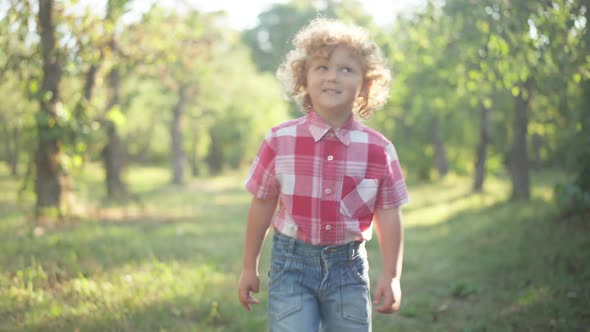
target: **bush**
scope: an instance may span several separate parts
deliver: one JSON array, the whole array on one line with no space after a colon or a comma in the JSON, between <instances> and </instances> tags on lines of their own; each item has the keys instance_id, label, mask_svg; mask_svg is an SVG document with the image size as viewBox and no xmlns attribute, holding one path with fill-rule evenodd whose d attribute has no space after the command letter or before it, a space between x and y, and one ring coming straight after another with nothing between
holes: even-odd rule
<instances>
[{"instance_id":1,"label":"bush","mask_svg":"<svg viewBox=\"0 0 590 332\"><path fill-rule=\"evenodd\" d=\"M570 217L577 216L581 217L590 216L590 192L583 191L577 184L559 184L555 186L554 196L558 207L564 217Z\"/></svg>"},{"instance_id":2,"label":"bush","mask_svg":"<svg viewBox=\"0 0 590 332\"><path fill-rule=\"evenodd\" d=\"M586 138L585 144L580 144L583 148L578 158L577 169L577 175L573 184L559 184L555 186L554 194L554 198L559 209L564 217L580 217L584 220L590 220L590 206L590 138Z\"/></svg>"}]
</instances>

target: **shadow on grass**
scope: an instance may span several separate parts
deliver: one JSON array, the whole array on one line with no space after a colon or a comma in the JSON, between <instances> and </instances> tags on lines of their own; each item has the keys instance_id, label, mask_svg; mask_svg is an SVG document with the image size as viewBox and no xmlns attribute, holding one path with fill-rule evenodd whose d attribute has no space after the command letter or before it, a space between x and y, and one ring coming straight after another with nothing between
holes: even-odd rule
<instances>
[{"instance_id":1,"label":"shadow on grass","mask_svg":"<svg viewBox=\"0 0 590 332\"><path fill-rule=\"evenodd\" d=\"M221 269L235 263L231 258L242 254L237 245L242 241L247 204L240 202L225 201L210 205L220 196L244 195L243 190L235 187L219 188L207 188L204 192L197 188L190 188L187 194L171 187L158 193L146 194L146 201L155 202L163 206L129 216L119 215L111 218L105 213L98 219L68 221L53 227L44 227L36 237L32 228L22 219L19 225L9 227L0 238L4 240L0 245L0 261L7 276L15 276L18 270L41 267L48 277L39 286L50 287L80 275L87 277L104 274L123 266L140 264L152 260L164 261L217 262ZM188 206L188 208L179 209L172 205L177 202L181 207ZM0 201L0 209L4 208Z\"/></svg>"},{"instance_id":2,"label":"shadow on grass","mask_svg":"<svg viewBox=\"0 0 590 332\"><path fill-rule=\"evenodd\" d=\"M412 326L421 331L492 331L503 330L526 331L585 331L585 327L590 326L590 313L585 309L590 301L590 267L585 262L590 261L590 243L587 232L579 232L576 227L558 222L554 209L544 200L534 199L529 202L502 202L488 207L465 210L436 225L410 227L406 231L406 258L404 264L404 272L406 301L399 314Z\"/></svg>"},{"instance_id":3,"label":"shadow on grass","mask_svg":"<svg viewBox=\"0 0 590 332\"><path fill-rule=\"evenodd\" d=\"M81 225L63 232L55 232L35 238L24 238L17 242L2 245L4 257L10 257L3 266L5 273L25 267L27 261L36 261L48 273L51 282L61 282L81 274L86 277L107 272L123 265L134 264L150 260L197 261L217 258L225 254L225 250L235 249L235 242L218 240L229 238L238 239L241 228L217 221L205 223L179 218L158 222L139 220L113 224L99 223Z\"/></svg>"},{"instance_id":4,"label":"shadow on grass","mask_svg":"<svg viewBox=\"0 0 590 332\"><path fill-rule=\"evenodd\" d=\"M85 315L62 314L55 317L47 317L39 323L27 326L27 331L150 331L238 331L231 325L231 313L220 311L217 302L208 303L194 297L186 296L179 296L169 300L153 302L138 308L97 308Z\"/></svg>"},{"instance_id":5,"label":"shadow on grass","mask_svg":"<svg viewBox=\"0 0 590 332\"><path fill-rule=\"evenodd\" d=\"M590 270L587 263L590 259L590 242L587 232L568 224L557 222L555 213L545 200L534 199L530 202L504 202L481 208L464 209L435 225L408 227L406 231L406 258L404 264L404 303L395 323L385 316L377 315L374 324L374 331L582 331L590 322L587 306L590 301ZM101 280L101 276L112 272L125 273L148 261L213 265L219 273L232 274L235 264L239 265L247 203L233 200L234 195L243 195L243 191L235 186L202 187L197 183L179 198L173 187L141 193L146 201L163 203L162 212L194 201L194 210L187 210L177 215L160 212L124 220L104 219L78 223L66 228L56 228L37 238L3 236L0 251L1 264L10 278L15 277L17 269L40 266L49 274L47 280L33 281L33 288L45 289L49 297L62 284L73 278ZM32 325L26 325L27 330L48 331L74 330L87 331L181 331L186 330L209 331L258 331L263 324L237 316L236 323L231 323L238 308L233 301L235 289L219 290L233 304L228 307L220 306L219 315L214 314L211 300L183 295L149 302L140 293L135 303L123 303L114 308L98 307L85 314L55 313L55 317L42 317ZM449 204L466 196L462 188L436 204ZM8 313L21 320L30 308L8 307ZM74 299L65 299L66 305L74 307L81 303ZM369 242L370 252L378 252L376 240ZM206 294L211 298L216 296L212 289ZM53 301L63 300L59 293ZM51 312L51 306L39 311Z\"/></svg>"}]
</instances>

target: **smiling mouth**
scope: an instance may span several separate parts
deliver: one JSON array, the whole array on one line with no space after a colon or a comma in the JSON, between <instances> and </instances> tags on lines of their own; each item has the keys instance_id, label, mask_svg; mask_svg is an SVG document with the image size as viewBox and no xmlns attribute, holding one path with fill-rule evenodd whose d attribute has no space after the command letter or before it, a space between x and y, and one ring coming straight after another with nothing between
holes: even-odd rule
<instances>
[{"instance_id":1,"label":"smiling mouth","mask_svg":"<svg viewBox=\"0 0 590 332\"><path fill-rule=\"evenodd\" d=\"M338 90L334 89L329 89L329 88L327 89L323 89L322 92L325 93L338 94L342 93Z\"/></svg>"}]
</instances>

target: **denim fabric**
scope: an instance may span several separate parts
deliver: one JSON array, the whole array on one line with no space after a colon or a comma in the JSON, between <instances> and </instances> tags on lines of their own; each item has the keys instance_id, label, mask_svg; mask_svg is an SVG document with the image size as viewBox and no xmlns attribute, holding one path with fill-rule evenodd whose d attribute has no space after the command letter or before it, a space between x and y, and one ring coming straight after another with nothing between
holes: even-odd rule
<instances>
[{"instance_id":1,"label":"denim fabric","mask_svg":"<svg viewBox=\"0 0 590 332\"><path fill-rule=\"evenodd\" d=\"M330 332L361 332L371 331L371 308L367 256L364 242L353 242L344 245L330 246L316 246L305 243L275 232L273 239L271 263L269 274L269 324L271 332L315 332L319 331Z\"/></svg>"}]
</instances>

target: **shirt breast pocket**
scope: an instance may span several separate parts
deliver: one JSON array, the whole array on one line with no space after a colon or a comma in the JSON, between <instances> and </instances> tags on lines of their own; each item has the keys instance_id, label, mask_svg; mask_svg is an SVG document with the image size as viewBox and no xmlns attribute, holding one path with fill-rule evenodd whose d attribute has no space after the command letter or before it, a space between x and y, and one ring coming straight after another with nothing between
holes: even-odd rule
<instances>
[{"instance_id":1,"label":"shirt breast pocket","mask_svg":"<svg viewBox=\"0 0 590 332\"><path fill-rule=\"evenodd\" d=\"M379 184L379 179L359 179L345 176L343 187L343 195L340 207L340 213L348 217L357 218L364 216L369 215L374 213ZM355 187L351 190L349 187Z\"/></svg>"}]
</instances>

